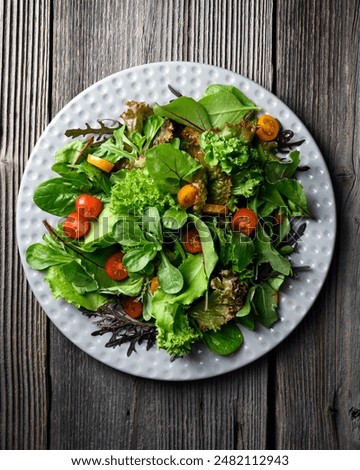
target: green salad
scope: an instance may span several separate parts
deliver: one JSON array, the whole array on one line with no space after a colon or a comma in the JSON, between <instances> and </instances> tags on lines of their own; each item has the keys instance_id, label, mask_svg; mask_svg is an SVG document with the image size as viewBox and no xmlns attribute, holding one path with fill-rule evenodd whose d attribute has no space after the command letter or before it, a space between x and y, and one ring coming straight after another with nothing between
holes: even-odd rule
<instances>
[{"instance_id":1,"label":"green salad","mask_svg":"<svg viewBox=\"0 0 360 470\"><path fill-rule=\"evenodd\" d=\"M229 355L238 350L243 342L242 328L254 330L258 324L269 328L278 321L279 291L286 277L295 276L298 268L292 265L291 257L307 223L298 224L299 218L311 218L304 189L296 178L296 173L308 169L300 165L299 141L295 143L291 130L284 130L277 119L263 111L236 87L217 84L208 86L202 98L196 101L173 90L175 98L165 105L128 101L126 109L117 121L99 120L97 126L66 130L66 136L73 138L56 153L52 170L59 175L42 183L34 191L34 201L39 208L60 218L55 227L44 220L46 231L41 242L29 245L26 255L27 262L33 269L42 271L55 299L62 298L76 307L97 325L94 335L110 334L106 347L113 347L127 343L129 355L141 343L166 350L171 358L183 357L190 352L194 344L201 342L218 355Z\"/></svg>"}]
</instances>

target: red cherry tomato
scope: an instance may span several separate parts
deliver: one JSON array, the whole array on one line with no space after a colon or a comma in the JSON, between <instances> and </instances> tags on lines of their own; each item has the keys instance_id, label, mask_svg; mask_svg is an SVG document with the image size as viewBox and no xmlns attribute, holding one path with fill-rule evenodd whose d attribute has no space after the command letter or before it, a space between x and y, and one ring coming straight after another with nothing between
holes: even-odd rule
<instances>
[{"instance_id":1,"label":"red cherry tomato","mask_svg":"<svg viewBox=\"0 0 360 470\"><path fill-rule=\"evenodd\" d=\"M202 251L202 247L200 237L198 232L196 228L192 228L185 233L182 238L185 250L193 254L199 253Z\"/></svg>"},{"instance_id":2,"label":"red cherry tomato","mask_svg":"<svg viewBox=\"0 0 360 470\"><path fill-rule=\"evenodd\" d=\"M141 316L143 311L143 306L142 302L139 301L132 297L126 297L122 300L121 304L123 309L126 314L132 318L137 318Z\"/></svg>"},{"instance_id":3,"label":"red cherry tomato","mask_svg":"<svg viewBox=\"0 0 360 470\"><path fill-rule=\"evenodd\" d=\"M231 222L232 230L235 232L240 232L248 236L255 230L258 220L255 212L250 209L246 208L242 208L237 210L233 216Z\"/></svg>"},{"instance_id":4,"label":"red cherry tomato","mask_svg":"<svg viewBox=\"0 0 360 470\"><path fill-rule=\"evenodd\" d=\"M103 208L103 204L101 200L96 197L87 194L83 194L78 196L75 203L76 210L81 214L84 218L89 219L97 218L100 214Z\"/></svg>"},{"instance_id":5,"label":"red cherry tomato","mask_svg":"<svg viewBox=\"0 0 360 470\"><path fill-rule=\"evenodd\" d=\"M77 212L73 212L68 215L63 225L63 230L65 234L69 237L74 239L78 239L83 237L89 232L90 228L90 223Z\"/></svg>"},{"instance_id":6,"label":"red cherry tomato","mask_svg":"<svg viewBox=\"0 0 360 470\"><path fill-rule=\"evenodd\" d=\"M125 266L122 261L124 254L125 253L119 252L110 256L105 263L105 270L108 276L112 279L116 281L121 281L127 278L129 274Z\"/></svg>"}]
</instances>

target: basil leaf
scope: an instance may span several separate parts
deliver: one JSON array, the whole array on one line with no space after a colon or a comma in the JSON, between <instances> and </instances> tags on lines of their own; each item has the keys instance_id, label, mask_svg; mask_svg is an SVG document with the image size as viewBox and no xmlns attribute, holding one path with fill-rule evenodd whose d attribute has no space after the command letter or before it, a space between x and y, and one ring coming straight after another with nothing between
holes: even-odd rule
<instances>
[{"instance_id":1,"label":"basil leaf","mask_svg":"<svg viewBox=\"0 0 360 470\"><path fill-rule=\"evenodd\" d=\"M237 351L241 346L243 342L243 336L240 330L234 323L229 323L225 325L218 331L207 331L203 333L203 340L205 344L209 349L217 354L226 356L231 354Z\"/></svg>"},{"instance_id":2,"label":"basil leaf","mask_svg":"<svg viewBox=\"0 0 360 470\"><path fill-rule=\"evenodd\" d=\"M146 166L157 187L167 193L176 194L179 189L181 180L188 177L201 166L198 162L185 152L175 148L170 144L165 143L151 148L146 152Z\"/></svg>"},{"instance_id":3,"label":"basil leaf","mask_svg":"<svg viewBox=\"0 0 360 470\"><path fill-rule=\"evenodd\" d=\"M158 271L158 278L159 284L163 291L169 294L175 294L181 291L184 284L184 280L182 275L180 271L176 267L172 265L163 252L161 252L161 262Z\"/></svg>"},{"instance_id":4,"label":"basil leaf","mask_svg":"<svg viewBox=\"0 0 360 470\"><path fill-rule=\"evenodd\" d=\"M208 115L203 106L192 98L183 96L176 99L166 105L162 106L156 103L153 108L155 114L163 117L167 117L176 122L200 131L203 131L211 127L211 123Z\"/></svg>"}]
</instances>

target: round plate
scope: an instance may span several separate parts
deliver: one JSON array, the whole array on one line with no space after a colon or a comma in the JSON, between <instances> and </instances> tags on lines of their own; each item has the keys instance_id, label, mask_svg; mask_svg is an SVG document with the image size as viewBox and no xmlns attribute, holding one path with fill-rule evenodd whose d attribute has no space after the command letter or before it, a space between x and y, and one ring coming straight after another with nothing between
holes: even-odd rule
<instances>
[{"instance_id":1,"label":"round plate","mask_svg":"<svg viewBox=\"0 0 360 470\"><path fill-rule=\"evenodd\" d=\"M98 360L114 368L134 375L153 379L182 381L206 378L229 372L252 362L279 344L302 320L314 302L325 280L330 264L334 247L336 224L335 202L331 180L324 160L314 140L304 125L287 106L267 90L247 78L227 70L203 64L184 62L165 62L144 65L121 71L96 83L77 96L58 113L43 133L32 153L23 176L17 205L17 234L19 250L28 281L36 297L49 318L66 337L84 351ZM127 100L165 103L174 98L166 85L170 84L184 94L199 99L208 85L213 83L231 84L239 88L267 112L277 117L284 127L295 131L294 140L306 139L301 146L301 164L310 166L310 170L298 174L298 179L304 186L310 209L316 220L310 220L304 235L299 244L299 252L292 257L293 265L309 265L312 270L301 273L298 279L286 281L281 292L279 313L280 319L273 328L268 329L258 326L254 333L243 328L244 344L238 352L228 357L217 356L202 345L195 347L187 357L171 362L167 353L154 347L147 352L144 345L137 346L136 353L127 358L127 345L112 349L104 347L110 336L95 337L90 334L97 329L91 319L84 316L75 308L62 300L54 300L48 286L43 280L43 274L30 268L25 261L25 251L31 243L40 242L44 231L42 221L45 217L52 224L57 219L41 211L32 201L33 191L39 183L54 176L51 167L54 162L54 153L69 140L63 135L67 128L84 127L85 123L96 125L98 118L117 118L124 108Z\"/></svg>"}]
</instances>

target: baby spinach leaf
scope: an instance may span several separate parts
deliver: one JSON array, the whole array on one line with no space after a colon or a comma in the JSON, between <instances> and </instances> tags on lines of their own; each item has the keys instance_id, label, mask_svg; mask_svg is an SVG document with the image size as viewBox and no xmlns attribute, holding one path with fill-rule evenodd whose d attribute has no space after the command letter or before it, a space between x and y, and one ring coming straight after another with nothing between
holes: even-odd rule
<instances>
[{"instance_id":1,"label":"baby spinach leaf","mask_svg":"<svg viewBox=\"0 0 360 470\"><path fill-rule=\"evenodd\" d=\"M162 106L156 103L153 108L155 114L163 117L167 117L176 122L200 131L203 131L211 127L211 123L208 115L203 106L192 98L183 96L174 100L168 104Z\"/></svg>"},{"instance_id":2,"label":"baby spinach leaf","mask_svg":"<svg viewBox=\"0 0 360 470\"><path fill-rule=\"evenodd\" d=\"M256 313L256 317L259 322L265 327L269 328L279 319L277 311L277 304L275 296L276 289L275 291L266 281L258 286L257 286L252 302Z\"/></svg>"},{"instance_id":3,"label":"baby spinach leaf","mask_svg":"<svg viewBox=\"0 0 360 470\"><path fill-rule=\"evenodd\" d=\"M209 349L217 354L225 356L233 353L237 351L241 346L243 342L243 336L239 328L235 324L231 323L226 323L228 324L223 325L220 330L216 331L207 331L203 333L203 340L205 344Z\"/></svg>"},{"instance_id":4,"label":"baby spinach leaf","mask_svg":"<svg viewBox=\"0 0 360 470\"><path fill-rule=\"evenodd\" d=\"M36 243L29 246L26 252L26 260L32 269L43 271L51 266L60 265L71 262L73 258L66 252L59 247L51 246L47 244L40 243Z\"/></svg>"},{"instance_id":5,"label":"baby spinach leaf","mask_svg":"<svg viewBox=\"0 0 360 470\"><path fill-rule=\"evenodd\" d=\"M287 197L289 207L292 209L292 216L301 216L312 217L308 209L307 205L307 201L304 189L301 184L297 181L293 179L282 179L275 183L276 188L281 195Z\"/></svg>"},{"instance_id":6,"label":"baby spinach leaf","mask_svg":"<svg viewBox=\"0 0 360 470\"><path fill-rule=\"evenodd\" d=\"M80 152L82 151L86 144L86 142L79 140L75 140L68 143L61 148L55 152L55 165L60 163L65 164L71 164L71 165L75 163L78 157Z\"/></svg>"},{"instance_id":7,"label":"baby spinach leaf","mask_svg":"<svg viewBox=\"0 0 360 470\"><path fill-rule=\"evenodd\" d=\"M243 93L238 88L231 85L217 84L212 84L207 87L205 91L204 96L206 96L219 93L220 92L225 92L223 91L233 94L244 106L255 107L256 107L256 104L251 100Z\"/></svg>"},{"instance_id":8,"label":"baby spinach leaf","mask_svg":"<svg viewBox=\"0 0 360 470\"><path fill-rule=\"evenodd\" d=\"M221 91L207 95L200 99L199 103L204 107L208 114L211 122L211 127L223 129L226 123L236 123L240 121L251 111L258 110L259 108L255 106L246 106L233 94L226 90L221 90Z\"/></svg>"},{"instance_id":9,"label":"baby spinach leaf","mask_svg":"<svg viewBox=\"0 0 360 470\"><path fill-rule=\"evenodd\" d=\"M190 155L183 151L176 149L170 144L165 143L151 148L146 152L146 166L157 187L161 190L175 195L179 189L181 180L186 179L201 166L200 164L193 159Z\"/></svg>"},{"instance_id":10,"label":"baby spinach leaf","mask_svg":"<svg viewBox=\"0 0 360 470\"><path fill-rule=\"evenodd\" d=\"M162 251L161 254L161 262L158 271L158 278L160 287L168 294L175 294L181 291L184 284L184 280L182 275L180 271L174 266L170 262L166 256Z\"/></svg>"},{"instance_id":11,"label":"baby spinach leaf","mask_svg":"<svg viewBox=\"0 0 360 470\"><path fill-rule=\"evenodd\" d=\"M75 173L71 179L59 177L53 178L44 182L37 186L33 198L36 205L44 211L59 217L63 217L66 216L75 209L75 199L81 194L88 191L91 187L91 184L88 180L87 183L81 179L77 178Z\"/></svg>"}]
</instances>

